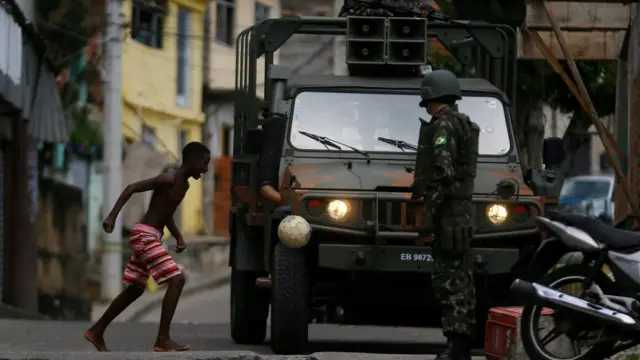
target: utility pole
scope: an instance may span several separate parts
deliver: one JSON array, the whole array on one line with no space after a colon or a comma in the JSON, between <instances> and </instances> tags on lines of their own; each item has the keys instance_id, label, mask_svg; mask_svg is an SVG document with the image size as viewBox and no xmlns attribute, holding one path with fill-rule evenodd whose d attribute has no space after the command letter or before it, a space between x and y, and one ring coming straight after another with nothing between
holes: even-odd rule
<instances>
[{"instance_id":1,"label":"utility pole","mask_svg":"<svg viewBox=\"0 0 640 360\"><path fill-rule=\"evenodd\" d=\"M103 80L105 101L104 110L105 115L103 132L105 185L104 186L105 194L103 204L105 215L116 202L122 190L122 130L121 117L122 113L121 64L120 16L121 8L121 0L107 0L106 10L107 14L107 19L105 35L106 67L106 76ZM102 249L102 266L101 293L103 299L108 300L114 299L121 292L122 270L122 226L121 215L116 220L113 232L105 236Z\"/></svg>"}]
</instances>

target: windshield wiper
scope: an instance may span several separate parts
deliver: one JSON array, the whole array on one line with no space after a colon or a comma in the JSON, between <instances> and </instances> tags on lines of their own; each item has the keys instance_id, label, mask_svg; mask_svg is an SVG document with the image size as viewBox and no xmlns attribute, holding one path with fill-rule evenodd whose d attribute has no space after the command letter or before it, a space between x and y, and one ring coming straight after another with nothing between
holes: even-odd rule
<instances>
[{"instance_id":1,"label":"windshield wiper","mask_svg":"<svg viewBox=\"0 0 640 360\"><path fill-rule=\"evenodd\" d=\"M385 143L392 145L399 148L400 149L404 152L405 149L418 151L418 148L416 145L410 144L404 141L400 140L393 139L381 137L378 137L378 140Z\"/></svg>"},{"instance_id":2,"label":"windshield wiper","mask_svg":"<svg viewBox=\"0 0 640 360\"><path fill-rule=\"evenodd\" d=\"M368 153L359 149L349 145L330 138L299 130L298 132L303 135L308 137L328 147L332 147L342 151L342 148L336 144L344 146L366 157L367 161L370 162L370 157Z\"/></svg>"}]
</instances>

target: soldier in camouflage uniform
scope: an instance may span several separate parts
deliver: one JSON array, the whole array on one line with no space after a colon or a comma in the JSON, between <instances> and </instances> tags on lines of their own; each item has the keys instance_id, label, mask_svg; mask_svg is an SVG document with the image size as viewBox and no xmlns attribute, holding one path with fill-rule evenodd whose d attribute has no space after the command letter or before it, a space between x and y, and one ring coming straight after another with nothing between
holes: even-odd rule
<instances>
[{"instance_id":1,"label":"soldier in camouflage uniform","mask_svg":"<svg viewBox=\"0 0 640 360\"><path fill-rule=\"evenodd\" d=\"M455 102L461 99L460 85L455 75L447 70L437 70L426 74L421 85L421 104L432 117L430 123L421 119L414 184L412 186L414 199L424 198L424 206L420 232L421 237L432 244L435 268L432 278L435 293L442 307L442 321L443 331L448 340L448 348L435 359L440 360L457 360L470 359L470 349L475 327L475 292L472 261L469 250L472 237L472 197L477 165L479 129L465 114L459 113Z\"/></svg>"}]
</instances>

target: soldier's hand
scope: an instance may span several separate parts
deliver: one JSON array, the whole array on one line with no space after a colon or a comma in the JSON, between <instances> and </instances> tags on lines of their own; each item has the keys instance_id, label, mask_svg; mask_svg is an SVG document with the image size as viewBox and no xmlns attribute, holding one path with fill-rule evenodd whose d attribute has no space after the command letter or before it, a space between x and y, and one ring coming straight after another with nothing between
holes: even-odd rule
<instances>
[{"instance_id":1,"label":"soldier's hand","mask_svg":"<svg viewBox=\"0 0 640 360\"><path fill-rule=\"evenodd\" d=\"M433 234L427 234L423 239L425 243L432 243L435 239L435 235Z\"/></svg>"}]
</instances>

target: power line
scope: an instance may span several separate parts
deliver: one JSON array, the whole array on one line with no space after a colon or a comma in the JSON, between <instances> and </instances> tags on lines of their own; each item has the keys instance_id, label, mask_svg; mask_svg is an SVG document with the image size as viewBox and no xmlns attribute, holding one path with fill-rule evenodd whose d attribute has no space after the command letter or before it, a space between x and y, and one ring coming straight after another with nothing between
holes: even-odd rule
<instances>
[{"instance_id":1,"label":"power line","mask_svg":"<svg viewBox=\"0 0 640 360\"><path fill-rule=\"evenodd\" d=\"M60 33L78 40L87 42L91 41L91 37L84 36L76 34L72 30L44 20L39 20L38 23L43 26ZM324 43L324 42L308 40L297 40L295 44L322 44L320 48L315 51L308 58L307 62L312 60L326 50L332 41ZM74 59L84 54L88 45L86 45L81 48L65 56L56 63L58 67L63 66ZM103 45L111 41L117 41L126 42L129 34L132 35L132 30L126 25L119 25L123 32L122 38L112 38L107 40L103 39L99 41L97 45ZM176 31L169 31L165 28L162 32L163 38L165 35L172 36L182 36L194 39L206 39L205 34L193 34L195 33L186 34ZM164 55L157 54L153 57L164 58L168 61L175 62L176 60L172 57L170 58ZM209 70L229 71L229 68L215 68L208 66ZM192 61L191 66L202 68L208 64L197 64ZM302 63L296 67L295 73L299 71L303 68L305 63ZM212 35L211 40L212 43L219 44L218 40ZM131 36L131 39L136 40Z\"/></svg>"},{"instance_id":2,"label":"power line","mask_svg":"<svg viewBox=\"0 0 640 360\"><path fill-rule=\"evenodd\" d=\"M64 28L50 22L39 20L38 24L51 29L78 40L87 42L92 41L90 37L79 35L73 32L69 29ZM80 49L69 54L57 62L61 65L67 61L72 59L85 53L88 46L86 45ZM103 39L99 41L97 45L101 45L112 41L119 42L125 40L127 34L125 30L122 35L122 38L118 37L110 38L109 40ZM162 139L157 139L162 147L163 147L170 156L177 160L180 160L171 150ZM132 106L128 104L131 110L135 111L136 117L142 125L149 126L148 122L146 122L143 116ZM132 127L128 126L126 127L135 134L141 139L143 134L137 133ZM121 29L125 29L125 27L121 25Z\"/></svg>"},{"instance_id":3,"label":"power line","mask_svg":"<svg viewBox=\"0 0 640 360\"><path fill-rule=\"evenodd\" d=\"M330 38L329 40L324 43L315 51L304 61L299 64L293 71L293 74L296 74L303 69L306 65L326 51L332 46L334 42L334 38Z\"/></svg>"},{"instance_id":4,"label":"power line","mask_svg":"<svg viewBox=\"0 0 640 360\"><path fill-rule=\"evenodd\" d=\"M38 21L38 25L47 28L51 30L54 30L69 37L73 38L80 41L84 41L88 40L88 38L84 36L79 35L68 29L63 28L58 25L54 24L50 22L39 19Z\"/></svg>"},{"instance_id":5,"label":"power line","mask_svg":"<svg viewBox=\"0 0 640 360\"><path fill-rule=\"evenodd\" d=\"M65 28L47 21L39 20L38 23L43 26L79 40L84 41L90 40L90 37L79 35L75 33L71 29ZM212 42L217 42L215 35L207 35L203 33L188 33L186 34L181 32L176 28L171 28L165 27L161 32L164 37L164 35L175 36L184 36L190 38L201 39L205 39L206 37L210 37ZM126 25L121 27L124 32L131 34L132 32L131 26ZM296 41L299 43L319 43L316 41ZM247 28L254 25L248 25L242 28Z\"/></svg>"},{"instance_id":6,"label":"power line","mask_svg":"<svg viewBox=\"0 0 640 360\"><path fill-rule=\"evenodd\" d=\"M84 45L79 49L67 55L61 59L56 63L56 66L60 66L65 65L70 61L82 55L86 52L88 45ZM115 37L115 38L106 39L102 39L96 43L100 46L110 42L120 42L126 39L122 38Z\"/></svg>"},{"instance_id":7,"label":"power line","mask_svg":"<svg viewBox=\"0 0 640 360\"><path fill-rule=\"evenodd\" d=\"M300 39L296 40L296 44L322 44L317 49L306 58L306 60L298 64L294 69L294 73L301 71L307 63L318 57L321 53L328 50L333 43L333 37L327 41L321 42L322 41L304 40ZM61 26L44 21L40 21L42 24L62 33L77 39L89 42L91 38L79 35L72 32L72 30L61 27ZM183 36L194 39L205 39L206 35L193 33L187 34L176 31L169 31L165 28L162 32L163 38L165 35L172 36ZM132 30L126 26L121 26L123 33L122 38L117 38L109 39L109 41L121 41L126 43L129 38L143 45L148 45L143 42L137 40L132 36ZM201 68L207 66L210 71L223 71L236 70L228 67L212 67L208 64L202 63L198 64L194 59L189 65L192 67ZM83 54L86 50L87 45L82 48L66 56L58 62L61 65L74 58ZM152 55L155 58L160 58L172 63L176 62L176 58L157 53ZM219 43L215 36L211 36L211 43ZM103 44L108 41L101 40L98 45ZM261 82L256 85L261 87L265 82Z\"/></svg>"},{"instance_id":8,"label":"power line","mask_svg":"<svg viewBox=\"0 0 640 360\"><path fill-rule=\"evenodd\" d=\"M142 125L153 128L151 125L147 122L139 111L139 109L137 109L131 104L125 101L126 106L135 113L136 117ZM156 139L169 155L179 162L180 158L176 155L172 151L161 138L156 136ZM136 131L130 126L123 122L123 124L135 134L142 140L143 138L143 134ZM155 147L153 147L156 151Z\"/></svg>"},{"instance_id":9,"label":"power line","mask_svg":"<svg viewBox=\"0 0 640 360\"><path fill-rule=\"evenodd\" d=\"M89 37L77 34L70 29L62 27L59 25L46 21L40 19L37 24L41 26L60 33L80 41L87 43L91 41L93 37ZM66 65L66 62L70 61L79 56L83 54L86 50L89 45L85 44L77 50L72 52L73 53L68 54L58 61L55 65L58 66ZM123 41L125 37L115 36L107 39L103 38L98 41L96 45L103 45L109 42L116 41ZM121 26L122 30L125 28Z\"/></svg>"}]
</instances>

